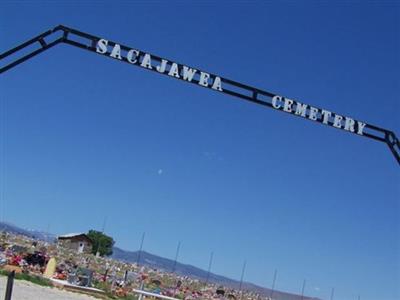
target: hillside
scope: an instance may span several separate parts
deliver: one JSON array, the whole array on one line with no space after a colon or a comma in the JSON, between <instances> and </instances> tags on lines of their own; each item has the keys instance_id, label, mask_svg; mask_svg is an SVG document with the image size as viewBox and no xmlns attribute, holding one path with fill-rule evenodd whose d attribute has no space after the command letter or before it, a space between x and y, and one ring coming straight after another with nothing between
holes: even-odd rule
<instances>
[{"instance_id":1,"label":"hillside","mask_svg":"<svg viewBox=\"0 0 400 300\"><path fill-rule=\"evenodd\" d=\"M170 259L161 257L142 250L141 254L140 263L149 267L160 269L170 272L174 263L174 261ZM205 281L207 277L207 271L201 269L191 265L181 263L177 262L175 269L175 272L181 275L187 276ZM114 251L112 258L132 263L137 262L139 251L126 251L114 246ZM237 289L239 288L240 282L223 276L211 273L209 277L209 281L219 284ZM274 300L302 300L301 295L297 295L279 291L274 291ZM270 289L258 286L251 283L245 282L242 288L253 291L256 291L265 296L269 296L271 292ZM303 297L304 300L318 300L317 298L307 297Z\"/></svg>"},{"instance_id":2,"label":"hillside","mask_svg":"<svg viewBox=\"0 0 400 300\"><path fill-rule=\"evenodd\" d=\"M56 237L54 234L47 233L40 231L23 229L10 223L0 222L0 231L4 231L25 236L36 239L47 241L54 241ZM173 260L142 251L140 261L141 265L170 272L174 263ZM207 271L191 265L177 262L175 269L175 273L205 281L207 277ZM111 258L122 261L132 263L136 263L138 258L139 251L127 251L114 246L112 257ZM233 288L238 289L240 284L239 281L231 279L227 277L211 273L210 272L209 281L218 284ZM274 300L321 300L317 298L307 297L302 297L299 295L278 291L274 291ZM251 291L255 291L265 296L270 296L272 290L245 281L242 288Z\"/></svg>"}]
</instances>

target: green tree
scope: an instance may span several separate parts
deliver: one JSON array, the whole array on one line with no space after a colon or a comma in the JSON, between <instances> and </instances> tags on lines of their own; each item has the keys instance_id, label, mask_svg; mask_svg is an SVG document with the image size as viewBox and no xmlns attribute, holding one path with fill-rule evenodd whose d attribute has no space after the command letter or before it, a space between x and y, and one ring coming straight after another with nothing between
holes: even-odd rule
<instances>
[{"instance_id":1,"label":"green tree","mask_svg":"<svg viewBox=\"0 0 400 300\"><path fill-rule=\"evenodd\" d=\"M113 246L115 242L112 237L108 236L103 233L99 231L93 230L88 230L90 231L86 234L92 241L93 245L92 249L92 253L96 255L97 252L99 252L100 256L110 256L113 252Z\"/></svg>"}]
</instances>

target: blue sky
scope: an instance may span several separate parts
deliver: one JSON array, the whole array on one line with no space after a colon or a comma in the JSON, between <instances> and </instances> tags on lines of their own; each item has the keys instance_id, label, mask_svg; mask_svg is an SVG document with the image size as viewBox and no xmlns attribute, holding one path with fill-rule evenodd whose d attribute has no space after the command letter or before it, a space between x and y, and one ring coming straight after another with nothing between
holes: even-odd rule
<instances>
[{"instance_id":1,"label":"blue sky","mask_svg":"<svg viewBox=\"0 0 400 300\"><path fill-rule=\"evenodd\" d=\"M398 166L386 145L200 88L65 45L60 45L2 75L0 79L2 134L2 218L21 226L61 233L99 229L107 216L106 232L114 237L121 248L134 250L139 247L142 232L146 231L145 250L173 259L178 241L182 241L180 261L207 269L209 253L214 250L213 272L239 279L243 260L247 260L245 280L271 287L274 269L278 269L277 289L300 293L303 279L307 279L306 294L329 299L331 287L335 287L335 299L355 299L359 293L363 300L399 300L400 264L400 195ZM367 3L269 2L190 2L157 2L3 1L0 5L0 53L58 24L62 24L215 73L219 75L338 112L400 133L398 94L400 90L399 5L394 2Z\"/></svg>"}]
</instances>

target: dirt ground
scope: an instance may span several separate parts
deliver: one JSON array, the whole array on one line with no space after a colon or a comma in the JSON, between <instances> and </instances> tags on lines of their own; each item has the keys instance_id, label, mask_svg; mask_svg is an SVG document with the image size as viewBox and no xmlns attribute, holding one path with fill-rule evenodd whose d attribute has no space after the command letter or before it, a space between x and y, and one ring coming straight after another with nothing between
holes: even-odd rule
<instances>
[{"instance_id":1,"label":"dirt ground","mask_svg":"<svg viewBox=\"0 0 400 300\"><path fill-rule=\"evenodd\" d=\"M97 298L66 291L60 290L56 288L44 287L36 285L26 281L20 280L14 280L14 287L12 295L12 300L93 300ZM0 299L4 299L6 286L6 282L7 278L1 275L0 280Z\"/></svg>"}]
</instances>

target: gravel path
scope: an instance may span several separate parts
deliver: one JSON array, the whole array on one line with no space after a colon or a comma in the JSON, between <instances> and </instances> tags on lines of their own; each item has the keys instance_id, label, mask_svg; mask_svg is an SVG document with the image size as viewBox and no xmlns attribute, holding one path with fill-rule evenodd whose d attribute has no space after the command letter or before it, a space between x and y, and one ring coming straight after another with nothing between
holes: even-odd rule
<instances>
[{"instance_id":1,"label":"gravel path","mask_svg":"<svg viewBox=\"0 0 400 300\"><path fill-rule=\"evenodd\" d=\"M92 300L96 299L96 298L76 293L60 290L56 288L44 287L37 285L31 283L26 281L20 280L14 280L14 287L12 295L12 300ZM0 299L4 299L7 278L1 275L0 280Z\"/></svg>"}]
</instances>

